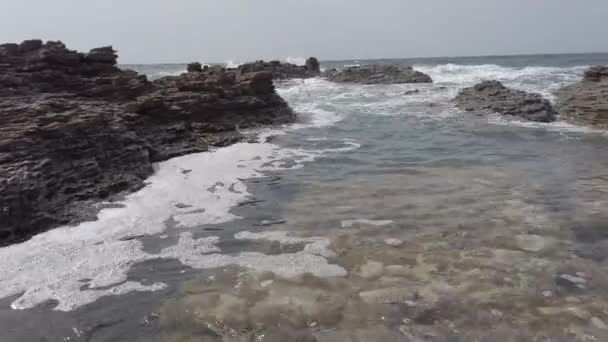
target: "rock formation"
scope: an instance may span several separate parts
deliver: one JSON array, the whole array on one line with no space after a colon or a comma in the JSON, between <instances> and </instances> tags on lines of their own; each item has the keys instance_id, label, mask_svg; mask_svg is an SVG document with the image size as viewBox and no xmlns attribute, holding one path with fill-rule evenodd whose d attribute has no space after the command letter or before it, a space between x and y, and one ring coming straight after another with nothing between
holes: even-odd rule
<instances>
[{"instance_id":1,"label":"rock formation","mask_svg":"<svg viewBox=\"0 0 608 342\"><path fill-rule=\"evenodd\" d=\"M368 65L364 66L349 67L342 69L331 69L324 72L322 76L333 82L344 83L375 84L391 84L414 83L433 83L431 77L421 72L415 70L411 67L403 67L392 65Z\"/></svg>"},{"instance_id":2,"label":"rock formation","mask_svg":"<svg viewBox=\"0 0 608 342\"><path fill-rule=\"evenodd\" d=\"M286 103L276 94L269 71L225 70L221 68L194 68L190 73L149 82L145 75L116 68L117 54L110 46L81 53L67 49L61 42L44 42L31 39L20 44L0 44L0 245L23 240L38 232L57 226L94 218L96 212L90 204L122 191L132 191L142 187L144 179L152 173L152 163L188 153L206 151L210 145L225 145L241 140L236 127L286 123L294 120L294 114Z\"/></svg>"},{"instance_id":3,"label":"rock formation","mask_svg":"<svg viewBox=\"0 0 608 342\"><path fill-rule=\"evenodd\" d=\"M271 62L258 61L241 65L237 68L239 73L247 73L265 71L270 72L275 80L284 80L296 78L308 78L317 77L321 74L319 61L314 57L310 57L306 62L304 66L300 66L289 63L283 63L279 61L269 61Z\"/></svg>"},{"instance_id":4,"label":"rock formation","mask_svg":"<svg viewBox=\"0 0 608 342\"><path fill-rule=\"evenodd\" d=\"M555 121L555 111L549 101L543 98L540 94L528 93L523 91L510 89L506 87L498 81L484 81L472 87L461 90L454 100L458 108L467 111L490 112L519 117L532 121L543 122L550 122Z\"/></svg>"},{"instance_id":5,"label":"rock formation","mask_svg":"<svg viewBox=\"0 0 608 342\"><path fill-rule=\"evenodd\" d=\"M582 124L604 129L608 129L608 66L593 66L585 72L583 80L579 82L561 89L558 94L558 99L560 118L567 121L577 124Z\"/></svg>"}]
</instances>

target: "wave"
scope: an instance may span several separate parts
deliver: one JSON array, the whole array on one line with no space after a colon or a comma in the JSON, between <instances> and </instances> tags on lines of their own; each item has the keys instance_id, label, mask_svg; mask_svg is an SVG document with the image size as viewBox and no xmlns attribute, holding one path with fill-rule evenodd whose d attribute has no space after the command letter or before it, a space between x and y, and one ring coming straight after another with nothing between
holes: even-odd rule
<instances>
[{"instance_id":1,"label":"wave","mask_svg":"<svg viewBox=\"0 0 608 342\"><path fill-rule=\"evenodd\" d=\"M306 58L302 57L288 57L284 60L288 63L294 64L297 65L302 66L306 64Z\"/></svg>"},{"instance_id":2,"label":"wave","mask_svg":"<svg viewBox=\"0 0 608 342\"><path fill-rule=\"evenodd\" d=\"M225 67L229 69L235 69L239 67L239 66L243 64L244 63L234 62L233 60L229 60L225 63Z\"/></svg>"}]
</instances>

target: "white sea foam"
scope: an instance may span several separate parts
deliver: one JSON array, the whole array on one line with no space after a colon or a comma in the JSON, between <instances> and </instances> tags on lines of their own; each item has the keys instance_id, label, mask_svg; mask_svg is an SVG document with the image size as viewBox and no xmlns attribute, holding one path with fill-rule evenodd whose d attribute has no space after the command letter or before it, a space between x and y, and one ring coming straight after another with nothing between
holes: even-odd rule
<instances>
[{"instance_id":1,"label":"white sea foam","mask_svg":"<svg viewBox=\"0 0 608 342\"><path fill-rule=\"evenodd\" d=\"M232 60L230 60L225 63L225 67L231 69L235 69L239 67L242 63L235 62Z\"/></svg>"},{"instance_id":2,"label":"white sea foam","mask_svg":"<svg viewBox=\"0 0 608 342\"><path fill-rule=\"evenodd\" d=\"M134 236L162 234L166 228L165 221L171 218L182 228L206 224L225 222L239 218L228 211L249 196L245 186L239 179L262 176L259 170L288 168L281 160L285 158L294 159L297 168L300 163L313 160L324 153L356 148L356 144L345 142L345 147L320 151L309 151L294 149L281 149L275 145L264 143L253 144L239 143L213 152L194 154L172 159L157 165L156 173L148 179L148 185L125 199L123 208L110 208L102 210L97 221L84 223L73 227L62 227L40 234L25 242L0 249L0 257L3 261L0 265L0 298L20 295L12 304L13 309L31 308L48 300L55 300L59 303L54 309L68 311L90 303L103 296L121 294L133 291L152 291L164 288L164 284L145 285L132 280L127 282L127 273L134 264L158 258L177 258L188 266L205 268L233 264L282 273L291 276L299 272L310 272L320 275L341 275L344 271L337 266L329 265L323 257L309 251L289 255L268 256L258 253L244 253L233 258L216 253L220 250L214 245L218 240L214 237L195 240L187 233L183 233L177 246L167 248L159 254L149 254L143 251L141 242L130 238ZM188 208L178 204L188 204Z\"/></svg>"},{"instance_id":3,"label":"white sea foam","mask_svg":"<svg viewBox=\"0 0 608 342\"><path fill-rule=\"evenodd\" d=\"M288 57L284 60L288 63L294 64L297 65L302 66L306 64L306 58L302 57Z\"/></svg>"},{"instance_id":4,"label":"white sea foam","mask_svg":"<svg viewBox=\"0 0 608 342\"><path fill-rule=\"evenodd\" d=\"M579 80L587 66L565 67L553 67L531 66L521 68L500 66L492 64L473 65L442 64L444 65L419 65L414 68L430 75L437 84L454 84L460 87L470 86L485 80L498 80L504 83L508 86L526 91L539 93L551 100L555 100L555 92L565 85Z\"/></svg>"}]
</instances>

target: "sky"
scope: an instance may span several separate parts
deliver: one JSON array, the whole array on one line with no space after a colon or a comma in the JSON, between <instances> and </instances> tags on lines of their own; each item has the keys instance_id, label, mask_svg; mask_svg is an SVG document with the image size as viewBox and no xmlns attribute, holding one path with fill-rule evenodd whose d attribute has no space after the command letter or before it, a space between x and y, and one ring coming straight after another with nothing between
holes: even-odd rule
<instances>
[{"instance_id":1,"label":"sky","mask_svg":"<svg viewBox=\"0 0 608 342\"><path fill-rule=\"evenodd\" d=\"M523 54L548 53L608 52L608 0L602 0L100 0L0 0L0 42L19 42L25 39L61 40L73 49L82 50L112 44L119 52L119 63L174 63L194 61L209 62L242 62L260 59L279 59L314 56L323 60Z\"/></svg>"}]
</instances>

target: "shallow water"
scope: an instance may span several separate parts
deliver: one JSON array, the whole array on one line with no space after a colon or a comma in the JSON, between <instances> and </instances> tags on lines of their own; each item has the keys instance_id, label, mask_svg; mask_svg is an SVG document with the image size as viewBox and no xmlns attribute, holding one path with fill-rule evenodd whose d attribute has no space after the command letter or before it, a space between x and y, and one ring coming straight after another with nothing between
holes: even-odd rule
<instances>
[{"instance_id":1,"label":"shallow water","mask_svg":"<svg viewBox=\"0 0 608 342\"><path fill-rule=\"evenodd\" d=\"M278 91L299 114L300 123L259 133L265 143L236 145L216 152L182 157L160 164L148 187L126 199L125 208L105 209L98 222L51 231L23 244L0 250L0 256L10 261L1 266L0 293L7 297L0 304L0 341L288 341L313 335L320 341L608 341L602 322L608 322L608 240L608 167L607 132L562 123L540 124L461 112L449 102L459 89L487 78L502 80L507 86L541 93L553 100L558 87L580 79L587 64L608 63L607 55L566 55L452 59L402 60L433 76L433 85L337 85L319 79L295 80L279 84ZM156 76L181 71L184 65L132 67ZM364 62L346 61L322 64L324 68Z\"/></svg>"}]
</instances>

